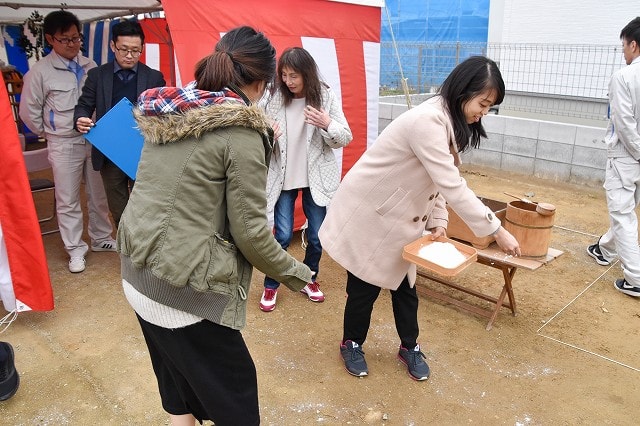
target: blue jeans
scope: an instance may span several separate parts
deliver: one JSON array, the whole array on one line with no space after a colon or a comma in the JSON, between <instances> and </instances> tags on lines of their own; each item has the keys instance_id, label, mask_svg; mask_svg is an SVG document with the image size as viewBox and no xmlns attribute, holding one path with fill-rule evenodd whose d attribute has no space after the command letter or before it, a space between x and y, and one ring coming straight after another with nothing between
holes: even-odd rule
<instances>
[{"instance_id":1,"label":"blue jeans","mask_svg":"<svg viewBox=\"0 0 640 426\"><path fill-rule=\"evenodd\" d=\"M318 206L312 199L310 188L306 187L301 189L302 193L302 204L303 210L308 222L308 226L305 232L307 239L307 245L303 262L313 271L312 281L315 281L319 271L319 264L322 253L322 247L318 235L319 229L326 215L326 207ZM280 195L274 207L274 215L275 237L282 248L286 250L289 246L293 236L294 214L295 203L300 189L294 189L292 190L283 190ZM267 276L264 282L265 288L277 289L281 283Z\"/></svg>"}]
</instances>

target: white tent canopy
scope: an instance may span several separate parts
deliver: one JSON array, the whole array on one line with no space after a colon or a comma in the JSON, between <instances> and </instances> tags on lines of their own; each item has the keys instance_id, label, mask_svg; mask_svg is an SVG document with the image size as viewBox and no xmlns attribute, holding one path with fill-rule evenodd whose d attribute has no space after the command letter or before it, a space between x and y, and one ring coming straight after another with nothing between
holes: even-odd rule
<instances>
[{"instance_id":1,"label":"white tent canopy","mask_svg":"<svg viewBox=\"0 0 640 426\"><path fill-rule=\"evenodd\" d=\"M0 24L22 24L34 11L38 11L43 16L54 10L63 9L67 10L75 14L81 22L86 22L99 20L114 17L132 15L162 10L161 2L157 0L66 0L62 1L32 0L24 0L15 2L0 2Z\"/></svg>"}]
</instances>

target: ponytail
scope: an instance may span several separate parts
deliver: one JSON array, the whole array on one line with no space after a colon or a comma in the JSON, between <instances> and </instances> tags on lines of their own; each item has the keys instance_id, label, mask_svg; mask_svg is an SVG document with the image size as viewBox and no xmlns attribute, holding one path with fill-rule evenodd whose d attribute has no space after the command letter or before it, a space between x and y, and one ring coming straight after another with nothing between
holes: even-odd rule
<instances>
[{"instance_id":1,"label":"ponytail","mask_svg":"<svg viewBox=\"0 0 640 426\"><path fill-rule=\"evenodd\" d=\"M194 74L197 82L196 87L201 90L212 91L219 91L230 85L241 87L257 81L272 82L274 77L276 67L275 54L275 49L267 38L261 33L248 26L243 26L231 30L224 35L216 45L214 52L199 61L196 65Z\"/></svg>"},{"instance_id":2,"label":"ponytail","mask_svg":"<svg viewBox=\"0 0 640 426\"><path fill-rule=\"evenodd\" d=\"M203 58L196 64L194 73L197 83L197 88L202 90L213 91L219 91L226 87L230 82L234 80L234 66L231 56L225 52L220 51L216 51Z\"/></svg>"}]
</instances>

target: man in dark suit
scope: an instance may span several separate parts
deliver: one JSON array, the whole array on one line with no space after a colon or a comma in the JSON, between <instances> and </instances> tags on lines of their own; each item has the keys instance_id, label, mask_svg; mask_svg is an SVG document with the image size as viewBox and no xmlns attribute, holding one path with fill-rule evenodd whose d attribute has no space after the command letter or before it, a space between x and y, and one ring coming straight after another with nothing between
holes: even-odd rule
<instances>
[{"instance_id":1,"label":"man in dark suit","mask_svg":"<svg viewBox=\"0 0 640 426\"><path fill-rule=\"evenodd\" d=\"M138 62L144 46L144 33L138 21L125 20L115 25L112 30L112 38L110 46L115 55L115 60L89 71L74 113L75 128L82 133L87 133L95 124L92 118L95 111L95 119L98 120L123 98L127 97L134 105L138 97L144 90L166 85L162 73ZM107 158L93 146L92 153L92 167L101 173L110 211L117 226L129 198L129 193L133 183L125 173Z\"/></svg>"}]
</instances>

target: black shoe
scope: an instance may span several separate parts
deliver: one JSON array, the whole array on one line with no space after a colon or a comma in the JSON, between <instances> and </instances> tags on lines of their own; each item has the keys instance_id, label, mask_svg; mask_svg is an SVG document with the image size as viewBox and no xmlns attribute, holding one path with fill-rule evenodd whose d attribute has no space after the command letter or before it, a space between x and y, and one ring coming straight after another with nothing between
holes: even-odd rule
<instances>
[{"instance_id":1,"label":"black shoe","mask_svg":"<svg viewBox=\"0 0 640 426\"><path fill-rule=\"evenodd\" d=\"M398 358L407 366L408 372L411 378L415 380L420 381L428 379L430 375L430 370L428 364L424 361L426 358L424 354L420 350L419 344L413 350L409 350L400 345L398 354Z\"/></svg>"},{"instance_id":2,"label":"black shoe","mask_svg":"<svg viewBox=\"0 0 640 426\"><path fill-rule=\"evenodd\" d=\"M640 287L632 286L624 279L619 279L614 282L614 287L621 292L634 297L640 297Z\"/></svg>"},{"instance_id":3,"label":"black shoe","mask_svg":"<svg viewBox=\"0 0 640 426\"><path fill-rule=\"evenodd\" d=\"M345 367L349 374L359 377L368 376L368 369L364 355L364 353L360 345L350 340L347 340L340 345L340 352L345 365Z\"/></svg>"},{"instance_id":4,"label":"black shoe","mask_svg":"<svg viewBox=\"0 0 640 426\"><path fill-rule=\"evenodd\" d=\"M599 241L598 239L598 243L588 246L587 251L587 252L598 264L603 266L607 266L611 264L612 263L603 256L599 246Z\"/></svg>"},{"instance_id":5,"label":"black shoe","mask_svg":"<svg viewBox=\"0 0 640 426\"><path fill-rule=\"evenodd\" d=\"M19 386L19 375L15 368L13 348L8 342L0 342L0 401L4 401L12 397L16 392Z\"/></svg>"}]
</instances>

